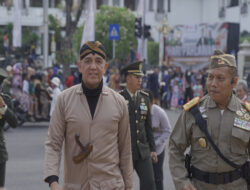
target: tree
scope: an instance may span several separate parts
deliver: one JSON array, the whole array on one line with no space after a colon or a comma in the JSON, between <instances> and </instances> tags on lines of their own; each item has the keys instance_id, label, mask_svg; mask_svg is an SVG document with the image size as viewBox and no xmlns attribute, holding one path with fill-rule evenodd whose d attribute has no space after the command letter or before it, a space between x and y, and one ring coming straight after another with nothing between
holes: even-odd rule
<instances>
[{"instance_id":1,"label":"tree","mask_svg":"<svg viewBox=\"0 0 250 190\"><path fill-rule=\"evenodd\" d=\"M100 11L96 14L95 23L95 38L103 44L107 52L108 59L112 59L112 42L109 38L109 24L119 24L120 26L120 40L116 41L116 57L120 60L130 59L129 54L130 56L130 44L134 44L136 47L136 38L134 33L135 17L133 13L129 10L126 8L113 7L105 6L101 6ZM75 51L79 51L81 39L82 37L83 26L77 29L74 34L73 39L73 44Z\"/></svg>"},{"instance_id":2,"label":"tree","mask_svg":"<svg viewBox=\"0 0 250 190\"><path fill-rule=\"evenodd\" d=\"M136 44L136 38L134 32L135 32L134 28L135 24L135 17L133 13L129 10L126 8L120 8L115 6L113 7L105 6L101 6L101 7L100 11L96 14L96 32L95 30L96 40L97 40L101 41L107 51L108 57L110 60L112 57L112 42L109 38L109 24L119 24L120 26L120 40L116 41L116 57L120 60L128 58L129 60L130 43Z\"/></svg>"},{"instance_id":3,"label":"tree","mask_svg":"<svg viewBox=\"0 0 250 190\"><path fill-rule=\"evenodd\" d=\"M65 0L66 21L65 30L65 37L63 38L62 45L62 49L72 49L72 37L77 27L77 25L81 16L83 8L85 1L83 0L78 1L79 5L75 11L75 16L72 15L74 15L73 4L73 0ZM74 20L72 19L75 18Z\"/></svg>"},{"instance_id":4,"label":"tree","mask_svg":"<svg viewBox=\"0 0 250 190\"><path fill-rule=\"evenodd\" d=\"M159 44L155 42L151 41L148 41L148 60L149 64L157 66L159 62Z\"/></svg>"}]
</instances>

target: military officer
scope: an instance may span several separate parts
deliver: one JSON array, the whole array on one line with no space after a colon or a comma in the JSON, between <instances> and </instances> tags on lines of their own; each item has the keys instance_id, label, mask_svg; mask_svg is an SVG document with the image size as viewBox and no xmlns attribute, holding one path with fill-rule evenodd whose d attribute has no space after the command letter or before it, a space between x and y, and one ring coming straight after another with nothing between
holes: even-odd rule
<instances>
[{"instance_id":1,"label":"military officer","mask_svg":"<svg viewBox=\"0 0 250 190\"><path fill-rule=\"evenodd\" d=\"M208 95L204 96L200 101L198 96L183 106L184 110L181 114L177 121L173 131L170 137L169 148L169 163L170 169L175 186L177 190L247 190L246 172L249 172L247 161L249 157L249 151L247 151L250 147L249 136L250 138L250 118L249 113L250 109L249 105L240 101L232 92L238 81L235 57L229 54L225 54L219 50L215 50L214 54L211 58L211 62L209 68L207 82ZM191 159L184 164L184 152L190 145L190 151Z\"/></svg>"},{"instance_id":2,"label":"military officer","mask_svg":"<svg viewBox=\"0 0 250 190\"><path fill-rule=\"evenodd\" d=\"M11 127L17 127L17 118L13 111L12 110L11 98L6 94L4 94L0 92L0 189L2 189L4 188L5 180L5 174L6 162L8 158L7 150L6 149L4 135L3 136L4 130L4 125L6 121ZM3 80L7 77L8 77L7 73L2 69L0 67L0 85L2 84Z\"/></svg>"},{"instance_id":3,"label":"military officer","mask_svg":"<svg viewBox=\"0 0 250 190\"><path fill-rule=\"evenodd\" d=\"M150 108L149 95L145 92L140 89L142 81L143 72L142 71L142 62L136 62L129 65L122 69L121 74L124 74L126 79L126 88L119 92L125 99L127 103L129 112L131 133L133 165L140 179L140 190L156 190L153 170L152 161L157 162L157 155L155 151L155 144L153 134L151 121Z\"/></svg>"}]
</instances>

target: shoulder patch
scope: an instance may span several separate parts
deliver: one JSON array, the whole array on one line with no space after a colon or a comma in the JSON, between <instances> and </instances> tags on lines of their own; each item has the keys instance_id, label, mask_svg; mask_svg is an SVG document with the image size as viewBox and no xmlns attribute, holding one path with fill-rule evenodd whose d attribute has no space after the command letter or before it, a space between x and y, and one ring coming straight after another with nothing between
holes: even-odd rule
<instances>
[{"instance_id":1,"label":"shoulder patch","mask_svg":"<svg viewBox=\"0 0 250 190\"><path fill-rule=\"evenodd\" d=\"M184 103L183 108L185 111L189 111L189 109L190 109L194 106L198 104L200 101L200 97L196 97L194 98L185 104Z\"/></svg>"},{"instance_id":2,"label":"shoulder patch","mask_svg":"<svg viewBox=\"0 0 250 190\"><path fill-rule=\"evenodd\" d=\"M142 90L140 90L141 93L147 96L148 96L150 95L146 92Z\"/></svg>"},{"instance_id":3,"label":"shoulder patch","mask_svg":"<svg viewBox=\"0 0 250 190\"><path fill-rule=\"evenodd\" d=\"M244 103L244 107L246 108L249 113L250 111L250 103L246 101Z\"/></svg>"}]
</instances>

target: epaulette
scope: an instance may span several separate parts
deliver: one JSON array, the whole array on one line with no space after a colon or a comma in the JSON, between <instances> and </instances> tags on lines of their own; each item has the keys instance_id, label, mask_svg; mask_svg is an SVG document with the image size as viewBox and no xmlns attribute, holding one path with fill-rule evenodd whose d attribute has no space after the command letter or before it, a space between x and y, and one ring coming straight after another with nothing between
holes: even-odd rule
<instances>
[{"instance_id":1,"label":"epaulette","mask_svg":"<svg viewBox=\"0 0 250 190\"><path fill-rule=\"evenodd\" d=\"M247 110L248 111L250 112L250 103L246 101L244 102L244 106Z\"/></svg>"},{"instance_id":2,"label":"epaulette","mask_svg":"<svg viewBox=\"0 0 250 190\"><path fill-rule=\"evenodd\" d=\"M185 104L184 103L183 108L185 111L189 111L189 109L190 109L194 106L198 104L200 101L200 97L196 97L194 98Z\"/></svg>"},{"instance_id":3,"label":"epaulette","mask_svg":"<svg viewBox=\"0 0 250 190\"><path fill-rule=\"evenodd\" d=\"M120 94L123 90L121 90L116 93L119 93Z\"/></svg>"},{"instance_id":4,"label":"epaulette","mask_svg":"<svg viewBox=\"0 0 250 190\"><path fill-rule=\"evenodd\" d=\"M142 90L140 90L141 93L147 96L148 96L150 95L146 92Z\"/></svg>"}]
</instances>

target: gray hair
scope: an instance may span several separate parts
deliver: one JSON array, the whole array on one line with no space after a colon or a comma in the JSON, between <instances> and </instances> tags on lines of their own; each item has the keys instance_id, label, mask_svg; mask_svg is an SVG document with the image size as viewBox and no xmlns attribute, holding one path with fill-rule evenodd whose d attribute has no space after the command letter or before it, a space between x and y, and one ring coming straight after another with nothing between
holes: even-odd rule
<instances>
[{"instance_id":1,"label":"gray hair","mask_svg":"<svg viewBox=\"0 0 250 190\"><path fill-rule=\"evenodd\" d=\"M248 92L248 86L246 81L244 80L239 80L237 84L236 88L240 86L242 86L243 90L247 92Z\"/></svg>"}]
</instances>

